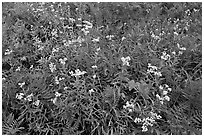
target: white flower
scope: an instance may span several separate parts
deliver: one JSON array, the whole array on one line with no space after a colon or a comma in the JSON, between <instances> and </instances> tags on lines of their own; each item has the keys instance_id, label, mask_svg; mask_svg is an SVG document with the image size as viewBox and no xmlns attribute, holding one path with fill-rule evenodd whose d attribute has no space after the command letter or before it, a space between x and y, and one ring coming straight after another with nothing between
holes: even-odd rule
<instances>
[{"instance_id":1,"label":"white flower","mask_svg":"<svg viewBox=\"0 0 204 137\"><path fill-rule=\"evenodd\" d=\"M22 88L25 84L25 82L21 83L18 83L18 85Z\"/></svg>"},{"instance_id":2,"label":"white flower","mask_svg":"<svg viewBox=\"0 0 204 137\"><path fill-rule=\"evenodd\" d=\"M170 100L169 96L165 96L164 99L168 101L170 101Z\"/></svg>"},{"instance_id":3,"label":"white flower","mask_svg":"<svg viewBox=\"0 0 204 137\"><path fill-rule=\"evenodd\" d=\"M78 76L83 75L87 72L83 71L80 71L78 68L77 70L76 68L75 73L70 72L71 74L71 76Z\"/></svg>"},{"instance_id":4,"label":"white flower","mask_svg":"<svg viewBox=\"0 0 204 137\"><path fill-rule=\"evenodd\" d=\"M122 41L126 39L125 37L122 37Z\"/></svg>"},{"instance_id":5,"label":"white flower","mask_svg":"<svg viewBox=\"0 0 204 137\"><path fill-rule=\"evenodd\" d=\"M24 95L24 93L17 93L16 96L17 99L22 99Z\"/></svg>"},{"instance_id":6,"label":"white flower","mask_svg":"<svg viewBox=\"0 0 204 137\"><path fill-rule=\"evenodd\" d=\"M147 126L142 126L142 132L144 132L148 131L148 130Z\"/></svg>"},{"instance_id":7,"label":"white flower","mask_svg":"<svg viewBox=\"0 0 204 137\"><path fill-rule=\"evenodd\" d=\"M161 97L157 94L156 93L156 97L160 100Z\"/></svg>"},{"instance_id":8,"label":"white flower","mask_svg":"<svg viewBox=\"0 0 204 137\"><path fill-rule=\"evenodd\" d=\"M163 90L163 86L161 85L160 84L159 89Z\"/></svg>"},{"instance_id":9,"label":"white flower","mask_svg":"<svg viewBox=\"0 0 204 137\"><path fill-rule=\"evenodd\" d=\"M91 41L95 42L99 42L99 38L100 40L99 36L98 38L95 38Z\"/></svg>"},{"instance_id":10,"label":"white flower","mask_svg":"<svg viewBox=\"0 0 204 137\"><path fill-rule=\"evenodd\" d=\"M61 95L61 93L57 92L55 92L55 96L58 97L62 96Z\"/></svg>"},{"instance_id":11,"label":"white flower","mask_svg":"<svg viewBox=\"0 0 204 137\"><path fill-rule=\"evenodd\" d=\"M55 83L58 84L59 84L59 81L57 77L55 77Z\"/></svg>"},{"instance_id":12,"label":"white flower","mask_svg":"<svg viewBox=\"0 0 204 137\"><path fill-rule=\"evenodd\" d=\"M96 92L92 89L88 91L90 92L89 93L90 95L94 92Z\"/></svg>"},{"instance_id":13,"label":"white flower","mask_svg":"<svg viewBox=\"0 0 204 137\"><path fill-rule=\"evenodd\" d=\"M125 65L130 66L129 63L130 59L131 60L129 56L125 57L127 58L122 57L121 59L123 63L123 67Z\"/></svg>"},{"instance_id":14,"label":"white flower","mask_svg":"<svg viewBox=\"0 0 204 137\"><path fill-rule=\"evenodd\" d=\"M40 100L35 100L37 101L33 102L34 105L39 106L40 102Z\"/></svg>"},{"instance_id":15,"label":"white flower","mask_svg":"<svg viewBox=\"0 0 204 137\"><path fill-rule=\"evenodd\" d=\"M56 69L56 65L53 64L55 63L50 63L49 65L51 72L54 72Z\"/></svg>"},{"instance_id":16,"label":"white flower","mask_svg":"<svg viewBox=\"0 0 204 137\"><path fill-rule=\"evenodd\" d=\"M172 88L168 88L168 89L171 93L172 89Z\"/></svg>"},{"instance_id":17,"label":"white flower","mask_svg":"<svg viewBox=\"0 0 204 137\"><path fill-rule=\"evenodd\" d=\"M98 67L95 65L92 66L93 70L94 69Z\"/></svg>"},{"instance_id":18,"label":"white flower","mask_svg":"<svg viewBox=\"0 0 204 137\"><path fill-rule=\"evenodd\" d=\"M7 55L11 54L13 51L8 49L5 50L7 51L3 54Z\"/></svg>"},{"instance_id":19,"label":"white flower","mask_svg":"<svg viewBox=\"0 0 204 137\"><path fill-rule=\"evenodd\" d=\"M62 59L60 58L59 60L62 65L66 65L65 64L67 60L66 56L64 59Z\"/></svg>"},{"instance_id":20,"label":"white flower","mask_svg":"<svg viewBox=\"0 0 204 137\"><path fill-rule=\"evenodd\" d=\"M167 95L168 93L168 91L164 90L163 93L163 95Z\"/></svg>"},{"instance_id":21,"label":"white flower","mask_svg":"<svg viewBox=\"0 0 204 137\"><path fill-rule=\"evenodd\" d=\"M176 55L176 52L174 51L171 53L174 55Z\"/></svg>"},{"instance_id":22,"label":"white flower","mask_svg":"<svg viewBox=\"0 0 204 137\"><path fill-rule=\"evenodd\" d=\"M56 96L53 100L52 98L51 101L55 104L57 100Z\"/></svg>"},{"instance_id":23,"label":"white flower","mask_svg":"<svg viewBox=\"0 0 204 137\"><path fill-rule=\"evenodd\" d=\"M94 80L96 77L96 75L93 75Z\"/></svg>"},{"instance_id":24,"label":"white flower","mask_svg":"<svg viewBox=\"0 0 204 137\"><path fill-rule=\"evenodd\" d=\"M137 118L137 116L134 121L136 123L138 123L142 121L141 118Z\"/></svg>"}]
</instances>

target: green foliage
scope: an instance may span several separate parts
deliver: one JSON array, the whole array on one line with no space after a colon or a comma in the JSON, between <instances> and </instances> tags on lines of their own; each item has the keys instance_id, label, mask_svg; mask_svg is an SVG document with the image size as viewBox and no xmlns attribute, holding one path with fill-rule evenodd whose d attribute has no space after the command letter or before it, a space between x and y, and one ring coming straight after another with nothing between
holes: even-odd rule
<instances>
[{"instance_id":1,"label":"green foliage","mask_svg":"<svg viewBox=\"0 0 204 137\"><path fill-rule=\"evenodd\" d=\"M2 110L3 114L2 123L3 134L22 135L20 134L37 135L133 135L171 135L169 134L180 135L202 134L202 28L202 4L194 2L178 3L155 3L133 2L119 3L105 2L101 3L87 2L83 3L55 2L44 3L10 2L2 2Z\"/></svg>"}]
</instances>

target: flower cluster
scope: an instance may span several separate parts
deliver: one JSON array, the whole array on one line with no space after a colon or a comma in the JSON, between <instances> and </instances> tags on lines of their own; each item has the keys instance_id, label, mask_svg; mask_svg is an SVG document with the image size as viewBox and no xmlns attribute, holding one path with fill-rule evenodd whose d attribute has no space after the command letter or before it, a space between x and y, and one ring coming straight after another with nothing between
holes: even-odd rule
<instances>
[{"instance_id":1,"label":"flower cluster","mask_svg":"<svg viewBox=\"0 0 204 137\"><path fill-rule=\"evenodd\" d=\"M161 59L165 60L169 60L170 59L170 55L168 54L164 51L163 53L162 51L162 54Z\"/></svg>"},{"instance_id":2,"label":"flower cluster","mask_svg":"<svg viewBox=\"0 0 204 137\"><path fill-rule=\"evenodd\" d=\"M62 59L60 58L59 60L62 65L66 65L65 64L67 60L66 56L64 59Z\"/></svg>"},{"instance_id":3,"label":"flower cluster","mask_svg":"<svg viewBox=\"0 0 204 137\"><path fill-rule=\"evenodd\" d=\"M157 67L156 66L152 66L149 62L148 65L147 73L153 73L153 74L158 76L161 77L162 76L161 72L159 72Z\"/></svg>"},{"instance_id":4,"label":"flower cluster","mask_svg":"<svg viewBox=\"0 0 204 137\"><path fill-rule=\"evenodd\" d=\"M128 56L124 58L123 56L121 59L124 67L126 65L129 66L130 66L129 61L132 59Z\"/></svg>"},{"instance_id":5,"label":"flower cluster","mask_svg":"<svg viewBox=\"0 0 204 137\"><path fill-rule=\"evenodd\" d=\"M25 82L21 82L23 83L18 83L18 85L22 88L25 84Z\"/></svg>"},{"instance_id":6,"label":"flower cluster","mask_svg":"<svg viewBox=\"0 0 204 137\"><path fill-rule=\"evenodd\" d=\"M164 86L160 85L159 88L162 93L161 92L161 96L157 94L156 96L159 100L162 105L164 101L164 100L169 101L170 101L170 99L168 95L167 96L168 92L171 92L173 90L166 84L162 85Z\"/></svg>"},{"instance_id":7,"label":"flower cluster","mask_svg":"<svg viewBox=\"0 0 204 137\"><path fill-rule=\"evenodd\" d=\"M148 128L146 127L151 126L152 127L155 122L156 119L160 119L163 118L159 115L157 115L157 113L150 112L150 116L142 119L137 117L135 118L134 122L137 123L142 123L143 124L142 127L142 132L144 132L148 131Z\"/></svg>"},{"instance_id":8,"label":"flower cluster","mask_svg":"<svg viewBox=\"0 0 204 137\"><path fill-rule=\"evenodd\" d=\"M77 70L76 68L75 73L73 71L69 72L71 75L72 76L76 76L74 77L78 76L83 75L87 72L85 71L80 71L78 68Z\"/></svg>"},{"instance_id":9,"label":"flower cluster","mask_svg":"<svg viewBox=\"0 0 204 137\"><path fill-rule=\"evenodd\" d=\"M129 112L133 112L134 108L134 106L135 106L133 102L129 101L131 102L127 101L126 103L127 104L123 106L123 108L128 110Z\"/></svg>"},{"instance_id":10,"label":"flower cluster","mask_svg":"<svg viewBox=\"0 0 204 137\"><path fill-rule=\"evenodd\" d=\"M4 54L7 55L11 54L13 51L8 49L7 48Z\"/></svg>"},{"instance_id":11,"label":"flower cluster","mask_svg":"<svg viewBox=\"0 0 204 137\"><path fill-rule=\"evenodd\" d=\"M16 98L20 100L24 99L26 101L31 102L33 98L33 93L32 93L27 96L26 97L24 93L17 93L16 96ZM37 100L32 103L33 104L36 106L39 106L40 102L40 100Z\"/></svg>"},{"instance_id":12,"label":"flower cluster","mask_svg":"<svg viewBox=\"0 0 204 137\"><path fill-rule=\"evenodd\" d=\"M53 64L55 63L51 63L50 62L49 67L52 73L53 72L56 70L56 65Z\"/></svg>"},{"instance_id":13,"label":"flower cluster","mask_svg":"<svg viewBox=\"0 0 204 137\"><path fill-rule=\"evenodd\" d=\"M58 84L59 84L60 81L66 79L64 78L59 78L58 80L58 77L55 77L55 83Z\"/></svg>"},{"instance_id":14,"label":"flower cluster","mask_svg":"<svg viewBox=\"0 0 204 137\"><path fill-rule=\"evenodd\" d=\"M106 37L107 39L112 40L113 37L114 39L114 35L107 35Z\"/></svg>"},{"instance_id":15,"label":"flower cluster","mask_svg":"<svg viewBox=\"0 0 204 137\"><path fill-rule=\"evenodd\" d=\"M57 92L55 92L55 98L50 100L54 103L52 104L56 104L57 100L57 98L61 96L61 93Z\"/></svg>"},{"instance_id":16,"label":"flower cluster","mask_svg":"<svg viewBox=\"0 0 204 137\"><path fill-rule=\"evenodd\" d=\"M88 29L91 29L93 26L93 24L87 21L83 21L84 25L83 24L84 28L81 29L82 33L83 31L86 36L89 32Z\"/></svg>"}]
</instances>

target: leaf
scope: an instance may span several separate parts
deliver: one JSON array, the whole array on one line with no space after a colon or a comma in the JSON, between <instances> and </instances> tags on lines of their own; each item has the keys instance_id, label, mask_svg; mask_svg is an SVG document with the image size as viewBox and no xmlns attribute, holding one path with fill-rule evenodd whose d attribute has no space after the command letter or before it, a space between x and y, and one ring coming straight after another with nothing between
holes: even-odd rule
<instances>
[{"instance_id":1,"label":"leaf","mask_svg":"<svg viewBox=\"0 0 204 137\"><path fill-rule=\"evenodd\" d=\"M150 85L148 84L146 84L146 81L145 83L142 79L139 84L138 83L139 87L138 85L139 91L145 99L151 98L149 97L150 89Z\"/></svg>"},{"instance_id":2,"label":"leaf","mask_svg":"<svg viewBox=\"0 0 204 137\"><path fill-rule=\"evenodd\" d=\"M129 90L130 91L136 87L136 84L134 80L132 80L128 82Z\"/></svg>"}]
</instances>

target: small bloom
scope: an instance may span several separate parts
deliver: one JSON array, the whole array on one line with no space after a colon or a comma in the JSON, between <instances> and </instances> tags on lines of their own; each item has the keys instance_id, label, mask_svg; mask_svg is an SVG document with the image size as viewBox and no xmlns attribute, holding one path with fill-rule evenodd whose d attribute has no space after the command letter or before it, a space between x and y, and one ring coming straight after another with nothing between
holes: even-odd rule
<instances>
[{"instance_id":1,"label":"small bloom","mask_svg":"<svg viewBox=\"0 0 204 137\"><path fill-rule=\"evenodd\" d=\"M99 36L98 38L95 38L91 41L95 42L99 42L99 38L100 40Z\"/></svg>"},{"instance_id":2,"label":"small bloom","mask_svg":"<svg viewBox=\"0 0 204 137\"><path fill-rule=\"evenodd\" d=\"M170 100L169 96L165 96L164 99L168 101L170 101Z\"/></svg>"},{"instance_id":3,"label":"small bloom","mask_svg":"<svg viewBox=\"0 0 204 137\"><path fill-rule=\"evenodd\" d=\"M144 132L148 131L148 130L147 126L142 126L142 132Z\"/></svg>"},{"instance_id":4,"label":"small bloom","mask_svg":"<svg viewBox=\"0 0 204 137\"><path fill-rule=\"evenodd\" d=\"M20 71L20 67L19 66L16 70L16 71Z\"/></svg>"},{"instance_id":5,"label":"small bloom","mask_svg":"<svg viewBox=\"0 0 204 137\"><path fill-rule=\"evenodd\" d=\"M96 77L96 75L93 75L94 80Z\"/></svg>"},{"instance_id":6,"label":"small bloom","mask_svg":"<svg viewBox=\"0 0 204 137\"><path fill-rule=\"evenodd\" d=\"M39 106L40 102L40 100L35 100L37 101L33 102L34 105Z\"/></svg>"},{"instance_id":7,"label":"small bloom","mask_svg":"<svg viewBox=\"0 0 204 137\"><path fill-rule=\"evenodd\" d=\"M171 92L173 90L170 88L167 89Z\"/></svg>"},{"instance_id":8,"label":"small bloom","mask_svg":"<svg viewBox=\"0 0 204 137\"><path fill-rule=\"evenodd\" d=\"M21 100L23 97L24 99L23 95L24 97L24 93L17 93L16 96L17 99Z\"/></svg>"},{"instance_id":9,"label":"small bloom","mask_svg":"<svg viewBox=\"0 0 204 137\"><path fill-rule=\"evenodd\" d=\"M51 101L55 104L57 100L56 96L53 100L52 98Z\"/></svg>"},{"instance_id":10,"label":"small bloom","mask_svg":"<svg viewBox=\"0 0 204 137\"><path fill-rule=\"evenodd\" d=\"M53 64L55 63L50 63L49 65L51 72L54 72L56 69L56 65Z\"/></svg>"},{"instance_id":11,"label":"small bloom","mask_svg":"<svg viewBox=\"0 0 204 137\"><path fill-rule=\"evenodd\" d=\"M95 65L91 67L94 69L98 67Z\"/></svg>"},{"instance_id":12,"label":"small bloom","mask_svg":"<svg viewBox=\"0 0 204 137\"><path fill-rule=\"evenodd\" d=\"M160 84L159 89L163 90L163 86L161 85Z\"/></svg>"},{"instance_id":13,"label":"small bloom","mask_svg":"<svg viewBox=\"0 0 204 137\"><path fill-rule=\"evenodd\" d=\"M163 95L167 95L168 93L168 91L164 90L163 93Z\"/></svg>"},{"instance_id":14,"label":"small bloom","mask_svg":"<svg viewBox=\"0 0 204 137\"><path fill-rule=\"evenodd\" d=\"M93 94L91 93L95 92L92 88L90 91L89 89L89 94Z\"/></svg>"},{"instance_id":15,"label":"small bloom","mask_svg":"<svg viewBox=\"0 0 204 137\"><path fill-rule=\"evenodd\" d=\"M18 85L22 88L25 84L25 82L21 83L18 83Z\"/></svg>"},{"instance_id":16,"label":"small bloom","mask_svg":"<svg viewBox=\"0 0 204 137\"><path fill-rule=\"evenodd\" d=\"M83 75L87 72L83 71L80 71L78 68L77 70L76 68L75 73L70 72L71 74L71 76L78 76Z\"/></svg>"},{"instance_id":17,"label":"small bloom","mask_svg":"<svg viewBox=\"0 0 204 137\"><path fill-rule=\"evenodd\" d=\"M57 92L55 92L55 96L58 97L62 96L61 95L61 93Z\"/></svg>"},{"instance_id":18,"label":"small bloom","mask_svg":"<svg viewBox=\"0 0 204 137\"><path fill-rule=\"evenodd\" d=\"M137 116L134 121L136 123L138 123L142 121L141 118L137 118Z\"/></svg>"},{"instance_id":19,"label":"small bloom","mask_svg":"<svg viewBox=\"0 0 204 137\"><path fill-rule=\"evenodd\" d=\"M123 65L131 66L129 64L130 59L131 60L129 56L125 57L127 58L122 57L121 59L123 63Z\"/></svg>"}]
</instances>

